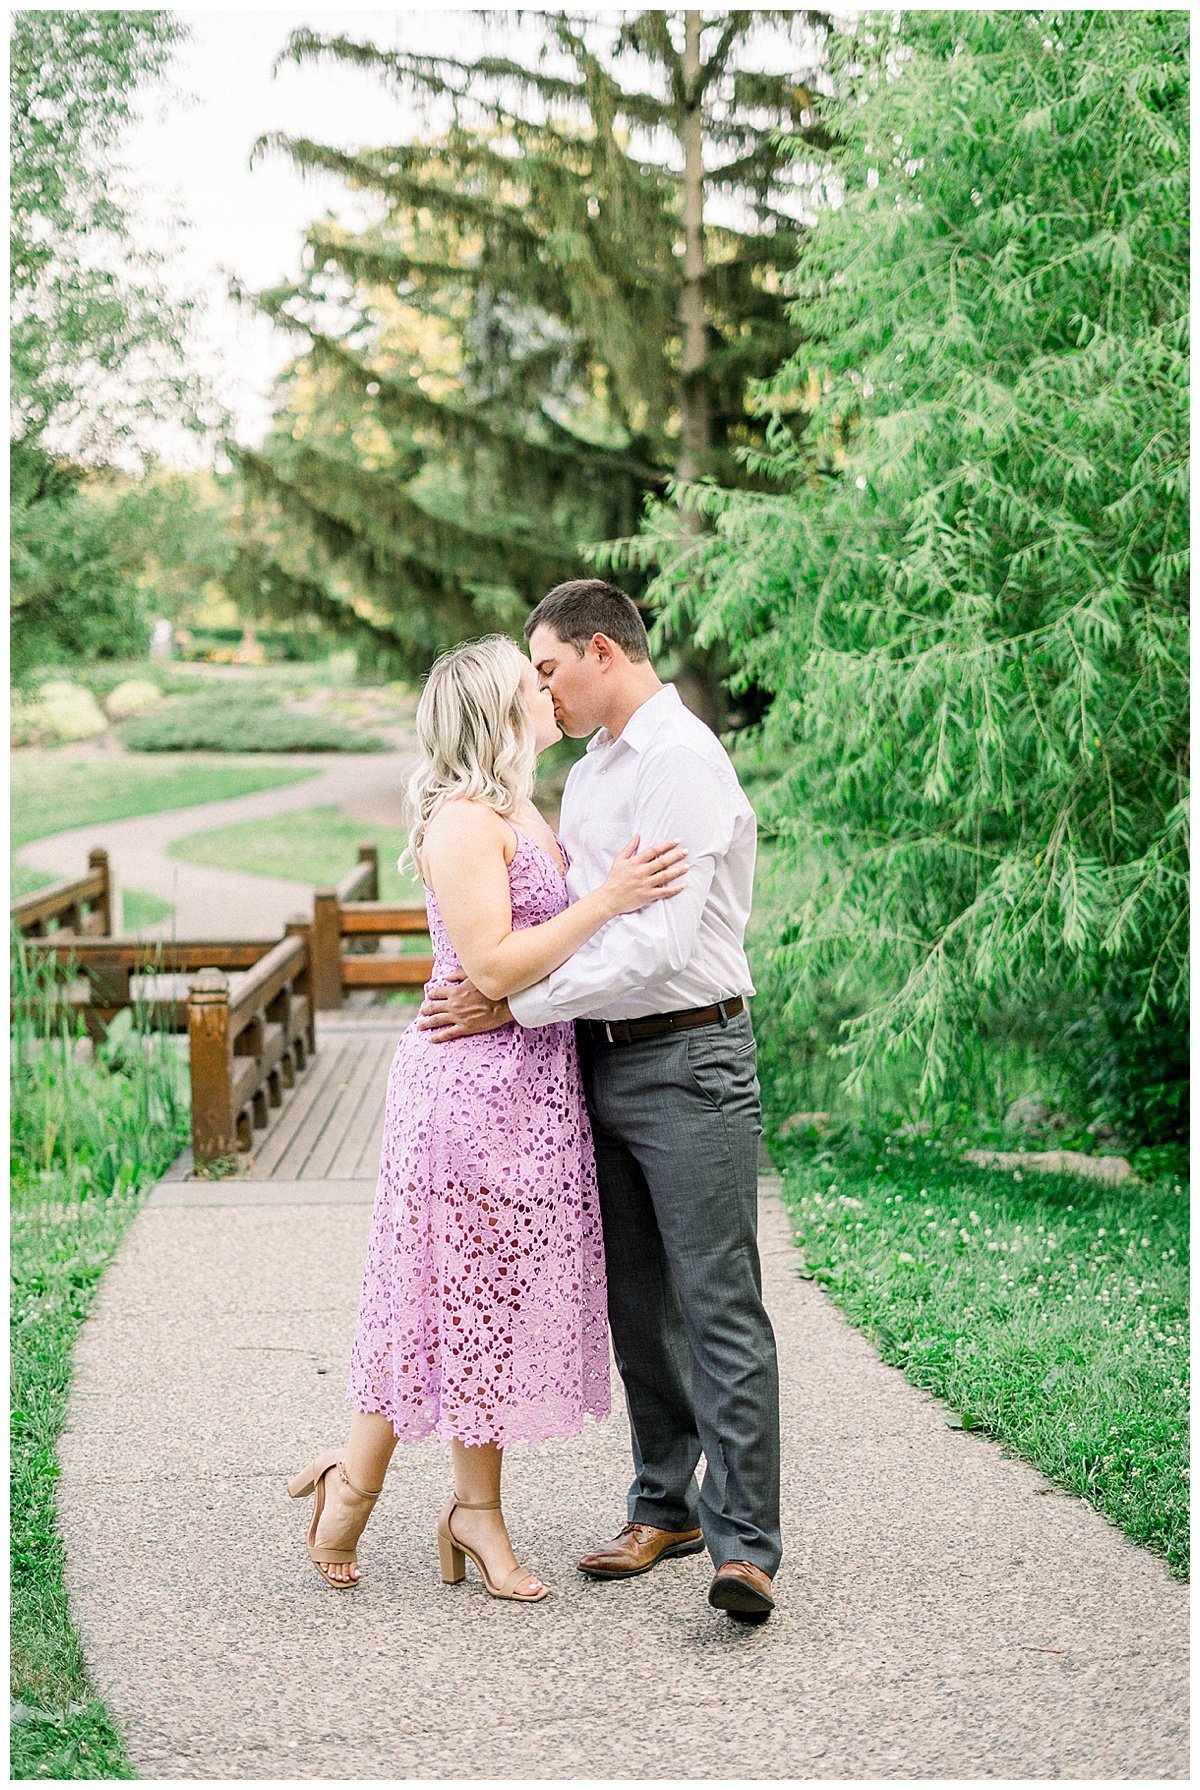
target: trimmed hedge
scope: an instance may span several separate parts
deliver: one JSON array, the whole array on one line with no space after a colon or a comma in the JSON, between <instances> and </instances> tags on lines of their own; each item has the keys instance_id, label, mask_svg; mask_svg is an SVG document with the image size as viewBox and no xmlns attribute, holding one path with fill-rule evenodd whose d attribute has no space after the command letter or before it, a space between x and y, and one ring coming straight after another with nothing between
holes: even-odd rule
<instances>
[{"instance_id":1,"label":"trimmed hedge","mask_svg":"<svg viewBox=\"0 0 1200 1790\"><path fill-rule=\"evenodd\" d=\"M116 729L128 749L143 752L215 751L220 752L364 752L387 751L387 744L380 737L357 732L331 719L300 713L257 689L250 693L205 694L175 699L154 712L137 718Z\"/></svg>"}]
</instances>

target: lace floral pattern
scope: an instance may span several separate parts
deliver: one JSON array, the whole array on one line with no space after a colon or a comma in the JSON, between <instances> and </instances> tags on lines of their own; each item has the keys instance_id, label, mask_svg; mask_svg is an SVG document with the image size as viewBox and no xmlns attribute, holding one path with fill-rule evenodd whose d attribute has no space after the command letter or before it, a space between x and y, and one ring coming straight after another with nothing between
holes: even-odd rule
<instances>
[{"instance_id":1,"label":"lace floral pattern","mask_svg":"<svg viewBox=\"0 0 1200 1790\"><path fill-rule=\"evenodd\" d=\"M347 1400L360 1410L385 1414L402 1442L435 1436L471 1444L535 1441L578 1434L585 1414L608 1415L610 1391L604 1264L593 1149L571 1023L526 1029L512 1022L490 1033L436 1044L411 1024L399 1040L389 1075L380 1169L351 1359ZM558 868L530 837L521 833L509 870L514 927L538 925L568 905ZM459 966L431 892L428 907L436 983Z\"/></svg>"}]
</instances>

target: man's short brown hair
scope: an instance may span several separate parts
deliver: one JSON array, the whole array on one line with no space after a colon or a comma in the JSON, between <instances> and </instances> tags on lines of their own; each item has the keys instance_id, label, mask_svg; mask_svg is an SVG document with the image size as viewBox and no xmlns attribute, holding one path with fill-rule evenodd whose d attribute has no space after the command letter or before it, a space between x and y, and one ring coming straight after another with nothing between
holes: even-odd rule
<instances>
[{"instance_id":1,"label":"man's short brown hair","mask_svg":"<svg viewBox=\"0 0 1200 1790\"><path fill-rule=\"evenodd\" d=\"M579 579L557 585L540 601L527 618L524 629L527 641L536 628L543 625L549 628L565 643L573 645L580 657L595 633L602 633L619 645L631 661L644 661L650 656L645 626L633 600L618 588L600 579Z\"/></svg>"}]
</instances>

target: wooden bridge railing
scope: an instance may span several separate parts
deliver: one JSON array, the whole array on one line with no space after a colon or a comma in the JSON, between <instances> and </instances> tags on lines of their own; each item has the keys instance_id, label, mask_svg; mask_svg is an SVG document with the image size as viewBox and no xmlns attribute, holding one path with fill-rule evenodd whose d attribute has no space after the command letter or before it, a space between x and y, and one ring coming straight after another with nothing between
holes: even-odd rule
<instances>
[{"instance_id":1,"label":"wooden bridge railing","mask_svg":"<svg viewBox=\"0 0 1200 1790\"><path fill-rule=\"evenodd\" d=\"M188 1024L192 1093L193 1156L196 1163L210 1163L250 1149L254 1130L266 1128L270 1109L281 1106L283 1087L291 1087L316 1049L308 921L289 922L287 934L256 963L233 998L227 975L219 968L204 968L189 985Z\"/></svg>"},{"instance_id":2,"label":"wooden bridge railing","mask_svg":"<svg viewBox=\"0 0 1200 1790\"><path fill-rule=\"evenodd\" d=\"M313 980L315 1003L319 1011L340 1010L347 992L358 988L384 990L421 989L432 973L433 962L431 953L378 952L378 940L387 937L428 937L428 920L423 904L379 902L377 851L374 846L360 846L358 866L335 888L318 888L314 895L313 936Z\"/></svg>"},{"instance_id":3,"label":"wooden bridge railing","mask_svg":"<svg viewBox=\"0 0 1200 1790\"><path fill-rule=\"evenodd\" d=\"M11 904L12 922L27 944L77 971L81 981L63 991L63 1006L82 1018L90 1037L97 1041L118 1012L137 1003L154 1027L188 1035L191 1078L193 1157L203 1167L251 1149L253 1139L316 1051L315 1011L341 1009L348 989L419 989L432 973L432 955L380 952L380 939L429 935L424 907L378 901L378 860L375 846L360 846L357 866L334 888L316 890L313 918L289 921L282 940L148 940L111 934L111 889L107 853L98 848L89 855L89 876L65 881ZM194 972L186 995L133 988L132 977L157 978ZM247 971L242 985L232 990L228 973Z\"/></svg>"},{"instance_id":4,"label":"wooden bridge railing","mask_svg":"<svg viewBox=\"0 0 1200 1790\"><path fill-rule=\"evenodd\" d=\"M118 937L99 939L57 934L28 941L34 948L81 972L86 991L65 990L62 1004L83 1019L89 1035L96 1041L121 1008L137 1004L153 1027L188 1036L193 1156L196 1166L206 1166L251 1148L254 1130L261 1130L316 1050L309 942L312 922L298 918L279 941L151 941ZM130 983L134 975L158 977L198 971L188 983L188 997L135 994ZM241 986L232 994L228 971L247 971Z\"/></svg>"},{"instance_id":5,"label":"wooden bridge railing","mask_svg":"<svg viewBox=\"0 0 1200 1790\"><path fill-rule=\"evenodd\" d=\"M103 1037L107 1025L125 1007L141 1005L151 1024L173 1031L188 1031L188 999L133 991L133 976L158 977L205 969L250 970L279 942L273 939L250 941L168 941L119 936L84 938L61 932L45 937L31 937L29 944L79 971L80 983L64 995L63 1005L83 1019L89 1036L95 1041Z\"/></svg>"},{"instance_id":6,"label":"wooden bridge railing","mask_svg":"<svg viewBox=\"0 0 1200 1790\"><path fill-rule=\"evenodd\" d=\"M112 931L112 885L107 850L96 848L89 853L89 873L82 878L62 880L13 902L11 906L11 923L26 937L41 938L52 932L54 924L62 931L81 936L109 935Z\"/></svg>"}]
</instances>

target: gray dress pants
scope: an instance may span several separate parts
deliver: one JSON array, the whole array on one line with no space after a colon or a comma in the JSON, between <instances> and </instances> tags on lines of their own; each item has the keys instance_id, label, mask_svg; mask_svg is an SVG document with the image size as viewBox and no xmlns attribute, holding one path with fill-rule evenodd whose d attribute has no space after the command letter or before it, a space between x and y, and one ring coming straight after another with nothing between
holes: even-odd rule
<instances>
[{"instance_id":1,"label":"gray dress pants","mask_svg":"<svg viewBox=\"0 0 1200 1790\"><path fill-rule=\"evenodd\" d=\"M754 1036L746 1011L726 1022L625 1045L594 1043L585 1024L577 1027L584 1083L596 1149L612 1337L629 1413L635 1474L628 1498L628 1519L674 1531L701 1526L715 1566L743 1558L773 1575L780 1561L778 1373L774 1334L762 1301L756 1233L760 1107ZM702 1451L707 1465L699 1492L694 1474Z\"/></svg>"}]
</instances>

